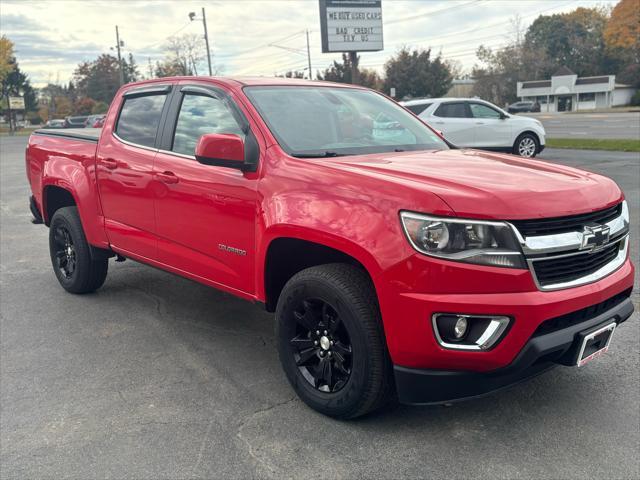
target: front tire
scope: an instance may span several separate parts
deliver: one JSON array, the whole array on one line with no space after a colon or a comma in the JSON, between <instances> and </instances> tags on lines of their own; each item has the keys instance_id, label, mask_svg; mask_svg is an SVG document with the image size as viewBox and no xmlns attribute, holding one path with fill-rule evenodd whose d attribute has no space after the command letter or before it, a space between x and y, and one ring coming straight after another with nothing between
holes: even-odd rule
<instances>
[{"instance_id":1,"label":"front tire","mask_svg":"<svg viewBox=\"0 0 640 480\"><path fill-rule=\"evenodd\" d=\"M538 138L534 134L528 133L524 133L519 136L514 144L513 149L513 153L522 157L527 158L534 158L539 151L539 146L540 146Z\"/></svg>"},{"instance_id":2,"label":"front tire","mask_svg":"<svg viewBox=\"0 0 640 480\"><path fill-rule=\"evenodd\" d=\"M361 269L345 264L327 264L306 269L293 276L286 284L279 298L276 313L276 337L281 364L291 385L302 400L312 408L326 415L343 419L355 418L375 410L387 404L394 396L392 369L386 346L377 299L370 278Z\"/></svg>"},{"instance_id":3,"label":"front tire","mask_svg":"<svg viewBox=\"0 0 640 480\"><path fill-rule=\"evenodd\" d=\"M103 285L108 271L108 259L92 259L90 248L84 233L78 212L77 207L65 207L57 210L51 219L49 237L50 255L54 272L61 286L68 292L78 294L93 292Z\"/></svg>"}]
</instances>

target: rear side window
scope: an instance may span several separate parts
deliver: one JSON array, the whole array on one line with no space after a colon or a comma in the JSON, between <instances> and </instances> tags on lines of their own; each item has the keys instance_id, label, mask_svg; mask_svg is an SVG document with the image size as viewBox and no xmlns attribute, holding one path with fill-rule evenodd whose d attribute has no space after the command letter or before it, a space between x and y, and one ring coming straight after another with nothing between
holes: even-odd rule
<instances>
[{"instance_id":1,"label":"rear side window","mask_svg":"<svg viewBox=\"0 0 640 480\"><path fill-rule=\"evenodd\" d=\"M160 95L150 95L126 98L120 114L116 128L116 134L122 139L128 142L143 146L154 147L162 111L167 95L163 94Z\"/></svg>"},{"instance_id":2,"label":"rear side window","mask_svg":"<svg viewBox=\"0 0 640 480\"><path fill-rule=\"evenodd\" d=\"M428 108L431 104L432 103L424 103L426 104L413 105L409 105L405 106L406 108L412 112L417 115L419 115Z\"/></svg>"},{"instance_id":3,"label":"rear side window","mask_svg":"<svg viewBox=\"0 0 640 480\"><path fill-rule=\"evenodd\" d=\"M186 94L183 99L176 125L172 151L187 155L194 155L197 142L202 135L212 133L235 134L244 138L244 133L225 101L207 96Z\"/></svg>"},{"instance_id":4,"label":"rear side window","mask_svg":"<svg viewBox=\"0 0 640 480\"><path fill-rule=\"evenodd\" d=\"M444 103L440 105L434 113L434 115L439 117L456 118L464 118L468 117L467 110L465 103L460 102L458 103Z\"/></svg>"}]
</instances>

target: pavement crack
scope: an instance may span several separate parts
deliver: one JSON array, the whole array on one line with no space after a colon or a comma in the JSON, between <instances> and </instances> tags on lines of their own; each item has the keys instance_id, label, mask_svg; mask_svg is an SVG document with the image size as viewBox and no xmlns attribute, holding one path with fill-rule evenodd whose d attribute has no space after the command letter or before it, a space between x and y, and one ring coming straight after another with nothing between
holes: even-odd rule
<instances>
[{"instance_id":1,"label":"pavement crack","mask_svg":"<svg viewBox=\"0 0 640 480\"><path fill-rule=\"evenodd\" d=\"M242 435L243 431L247 424L258 417L263 415L273 410L296 401L297 397L294 395L292 397L257 410L247 416L244 420L239 423L236 433L236 437L243 443L246 445L248 453L256 462L267 470L272 478L283 478L282 473L278 474L278 469L268 461L256 454L253 445Z\"/></svg>"}]
</instances>

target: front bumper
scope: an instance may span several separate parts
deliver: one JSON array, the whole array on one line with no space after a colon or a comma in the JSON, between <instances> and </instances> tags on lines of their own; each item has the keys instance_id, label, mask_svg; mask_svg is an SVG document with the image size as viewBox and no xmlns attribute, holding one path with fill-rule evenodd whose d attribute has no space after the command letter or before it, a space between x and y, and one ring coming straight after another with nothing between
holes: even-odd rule
<instances>
[{"instance_id":1,"label":"front bumper","mask_svg":"<svg viewBox=\"0 0 640 480\"><path fill-rule=\"evenodd\" d=\"M528 341L512 363L505 367L486 372L431 370L408 368L400 366L394 366L395 379L399 402L419 405L445 403L478 397L511 386L548 370L559 364L572 365L576 357L578 348L577 333L603 323L614 320L619 324L629 318L633 312L633 304L625 293L612 300L614 305L603 312L564 328L543 330Z\"/></svg>"}]
</instances>

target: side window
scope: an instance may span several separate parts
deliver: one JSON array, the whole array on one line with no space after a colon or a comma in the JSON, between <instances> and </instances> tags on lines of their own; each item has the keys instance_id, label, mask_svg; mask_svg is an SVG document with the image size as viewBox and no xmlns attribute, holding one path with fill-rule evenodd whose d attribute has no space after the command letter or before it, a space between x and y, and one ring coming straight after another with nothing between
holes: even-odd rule
<instances>
[{"instance_id":1,"label":"side window","mask_svg":"<svg viewBox=\"0 0 640 480\"><path fill-rule=\"evenodd\" d=\"M177 121L173 142L172 151L187 155L194 155L197 142L202 135L210 133L217 133L236 134L244 138L244 133L226 103L219 99L201 95L186 94L183 99Z\"/></svg>"},{"instance_id":2,"label":"side window","mask_svg":"<svg viewBox=\"0 0 640 480\"><path fill-rule=\"evenodd\" d=\"M158 128L160 121L162 111L167 95L163 94L160 95L149 95L129 98L125 98L116 127L116 134L123 140L136 144L150 147L154 147Z\"/></svg>"},{"instance_id":3,"label":"side window","mask_svg":"<svg viewBox=\"0 0 640 480\"><path fill-rule=\"evenodd\" d=\"M436 110L433 115L440 117L453 118L467 118L468 116L466 106L464 103L460 102L458 103L444 103L439 106Z\"/></svg>"},{"instance_id":4,"label":"side window","mask_svg":"<svg viewBox=\"0 0 640 480\"><path fill-rule=\"evenodd\" d=\"M412 105L408 105L405 107L416 115L419 115L428 108L431 104L432 103L426 103L424 104Z\"/></svg>"},{"instance_id":5,"label":"side window","mask_svg":"<svg viewBox=\"0 0 640 480\"><path fill-rule=\"evenodd\" d=\"M490 107L483 104L475 103L469 103L470 108L473 118L499 119L501 117L500 112Z\"/></svg>"}]
</instances>

